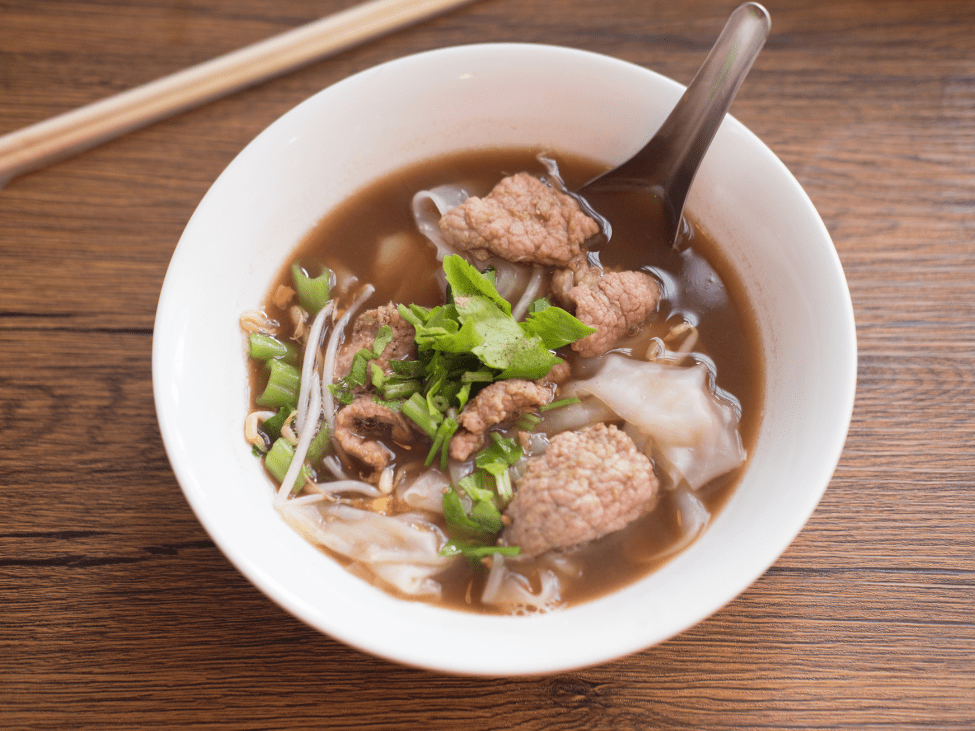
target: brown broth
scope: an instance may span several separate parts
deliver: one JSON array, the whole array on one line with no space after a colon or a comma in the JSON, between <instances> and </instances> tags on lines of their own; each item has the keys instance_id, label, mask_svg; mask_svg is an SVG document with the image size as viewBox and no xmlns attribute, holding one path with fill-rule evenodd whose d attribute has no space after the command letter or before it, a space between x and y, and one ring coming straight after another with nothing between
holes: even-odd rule
<instances>
[{"instance_id":1,"label":"brown broth","mask_svg":"<svg viewBox=\"0 0 975 731\"><path fill-rule=\"evenodd\" d=\"M503 176L524 170L544 176L545 170L536 158L538 150L502 149L452 155L419 164L393 174L355 194L322 219L297 248L271 285L265 310L270 317L286 323L287 315L271 304L271 296L280 284L289 284L291 263L296 260L316 275L323 264L342 276L344 271L356 274L360 284L371 282L377 289L364 308L391 302L411 302L431 307L441 302L434 274L439 267L432 245L415 230L410 203L415 192L446 184L460 184L473 194L484 196ZM653 251L646 244L646 222L651 207L635 194L604 194L590 197L590 203L613 224L613 238L593 255L608 269L649 269L666 282L658 313L632 341L621 345L645 349L651 336L662 336L683 319L697 327L700 339L694 350L712 358L717 370L716 385L741 405L740 433L747 453L752 451L761 417L764 371L755 318L736 275L718 247L694 222L676 250ZM570 553L583 566L582 578L563 584L563 598L570 604L590 600L641 578L670 558L653 559L679 538L676 508L666 490L655 510L616 533ZM438 578L444 587L442 604L465 610L492 611L477 601L486 574L459 561ZM743 470L743 466L697 492L714 517L728 499ZM578 158L556 155L566 185L572 190L602 171L603 166ZM403 257L377 264L377 250L392 236L403 238ZM408 449L387 442L400 464L411 459ZM259 393L257 371L252 372L253 394Z\"/></svg>"}]
</instances>

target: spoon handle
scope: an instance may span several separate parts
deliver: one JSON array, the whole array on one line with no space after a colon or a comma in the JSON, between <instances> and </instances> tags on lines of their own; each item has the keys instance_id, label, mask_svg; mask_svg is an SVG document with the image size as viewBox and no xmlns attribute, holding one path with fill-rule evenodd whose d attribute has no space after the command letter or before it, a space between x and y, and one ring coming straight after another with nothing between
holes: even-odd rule
<instances>
[{"instance_id":1,"label":"spoon handle","mask_svg":"<svg viewBox=\"0 0 975 731\"><path fill-rule=\"evenodd\" d=\"M707 58L674 108L646 146L632 158L613 172L613 178L619 180L630 178L662 188L675 209L673 213L679 221L684 201L697 169L746 75L764 44L770 29L770 18L765 8L753 1L739 6L731 15ZM653 171L655 180L647 180L647 171Z\"/></svg>"}]
</instances>

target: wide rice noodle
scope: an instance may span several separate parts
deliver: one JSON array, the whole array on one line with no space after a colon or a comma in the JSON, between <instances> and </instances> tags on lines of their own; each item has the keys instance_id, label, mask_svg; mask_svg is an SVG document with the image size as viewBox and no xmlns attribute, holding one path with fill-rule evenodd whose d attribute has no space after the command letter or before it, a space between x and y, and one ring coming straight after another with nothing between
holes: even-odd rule
<instances>
[{"instance_id":1,"label":"wide rice noodle","mask_svg":"<svg viewBox=\"0 0 975 731\"><path fill-rule=\"evenodd\" d=\"M416 510L424 510L434 513L443 514L443 493L450 483L442 472L436 469L429 469L413 479L402 480L396 490L396 498Z\"/></svg>"},{"instance_id":2,"label":"wide rice noodle","mask_svg":"<svg viewBox=\"0 0 975 731\"><path fill-rule=\"evenodd\" d=\"M471 196L462 187L450 185L444 185L432 189L417 192L412 199L412 208L415 223L420 233L433 243L437 250L437 260L442 262L447 256L458 253L446 243L439 226L439 221L443 214L449 210L464 203ZM434 212L428 204L433 204Z\"/></svg>"},{"instance_id":3,"label":"wide rice noodle","mask_svg":"<svg viewBox=\"0 0 975 731\"><path fill-rule=\"evenodd\" d=\"M561 583L555 572L549 569L539 569L538 575L541 586L537 594L532 592L528 580L524 575L512 570L507 566L503 555L495 554L492 558L492 564L482 596L482 603L495 606L509 614L522 615L548 612L560 608L563 604L561 596Z\"/></svg>"},{"instance_id":4,"label":"wide rice noodle","mask_svg":"<svg viewBox=\"0 0 975 731\"><path fill-rule=\"evenodd\" d=\"M282 509L282 515L291 526L308 540L352 560L351 569L372 575L404 594L439 599L441 586L433 577L447 567L452 559L440 557L439 553L446 540L440 528L418 512L387 516L341 504L327 503L305 504L288 501Z\"/></svg>"}]
</instances>

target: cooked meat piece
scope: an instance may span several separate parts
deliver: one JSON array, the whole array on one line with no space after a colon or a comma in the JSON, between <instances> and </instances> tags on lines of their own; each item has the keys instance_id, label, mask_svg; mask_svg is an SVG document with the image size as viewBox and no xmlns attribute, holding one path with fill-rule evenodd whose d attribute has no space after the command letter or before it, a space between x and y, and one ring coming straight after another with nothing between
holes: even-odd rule
<instances>
[{"instance_id":1,"label":"cooked meat piece","mask_svg":"<svg viewBox=\"0 0 975 731\"><path fill-rule=\"evenodd\" d=\"M349 454L359 459L373 470L376 475L388 466L391 456L388 450L377 441L368 439L366 434L380 430L387 430L395 441L403 443L411 441L414 435L409 423L401 414L373 401L369 395L360 395L350 404L339 409L336 414L334 435L341 447Z\"/></svg>"},{"instance_id":2,"label":"cooked meat piece","mask_svg":"<svg viewBox=\"0 0 975 731\"><path fill-rule=\"evenodd\" d=\"M509 379L493 383L483 389L465 405L458 417L460 427L451 440L449 451L451 457L464 462L485 444L487 431L493 426L519 417L527 410L548 403L552 400L552 389L534 382L518 379Z\"/></svg>"},{"instance_id":3,"label":"cooked meat piece","mask_svg":"<svg viewBox=\"0 0 975 731\"><path fill-rule=\"evenodd\" d=\"M607 272L593 285L578 285L569 290L568 298L575 306L575 315L579 320L592 327L596 328L596 332L572 344L572 348L585 358L604 354L613 347L617 340L633 328L642 324L649 314L657 308L660 296L659 287L651 275L639 271Z\"/></svg>"},{"instance_id":4,"label":"cooked meat piece","mask_svg":"<svg viewBox=\"0 0 975 731\"><path fill-rule=\"evenodd\" d=\"M583 243L600 230L598 224L583 212L576 201L569 196L547 185L527 172L504 178L485 198L473 197L444 214L440 221L440 228L448 244L482 261L492 254L511 262L529 262L543 265L576 266L585 259Z\"/></svg>"},{"instance_id":5,"label":"cooked meat piece","mask_svg":"<svg viewBox=\"0 0 975 731\"><path fill-rule=\"evenodd\" d=\"M576 432L563 432L552 438L549 447L540 457L530 459L516 486L516 495L504 514L511 520L502 537L505 544L521 546L522 555L536 556L555 548L567 548L591 541L621 529L653 508L659 487L650 460L637 449L630 437L613 425L597 424Z\"/></svg>"},{"instance_id":6,"label":"cooked meat piece","mask_svg":"<svg viewBox=\"0 0 975 731\"><path fill-rule=\"evenodd\" d=\"M540 386L554 385L559 386L566 382L571 375L571 368L567 362L563 362L553 366L545 377L535 382Z\"/></svg>"},{"instance_id":7,"label":"cooked meat piece","mask_svg":"<svg viewBox=\"0 0 975 731\"><path fill-rule=\"evenodd\" d=\"M568 298L568 293L573 287L581 285L596 285L603 272L599 267L592 266L585 262L572 269L557 269L552 276L552 294L555 300L564 305L572 305Z\"/></svg>"},{"instance_id":8,"label":"cooked meat piece","mask_svg":"<svg viewBox=\"0 0 975 731\"><path fill-rule=\"evenodd\" d=\"M339 379L348 375L355 355L363 348L372 349L377 332L385 325L390 325L394 337L375 361L387 373L391 372L388 363L392 360L416 357L415 328L401 317L396 306L391 304L363 312L356 318L351 337L340 348L336 359L335 378Z\"/></svg>"},{"instance_id":9,"label":"cooked meat piece","mask_svg":"<svg viewBox=\"0 0 975 731\"><path fill-rule=\"evenodd\" d=\"M449 447L449 453L451 457L460 461L465 461L484 446L486 440L483 433L472 433L463 429L459 429L452 438Z\"/></svg>"}]
</instances>

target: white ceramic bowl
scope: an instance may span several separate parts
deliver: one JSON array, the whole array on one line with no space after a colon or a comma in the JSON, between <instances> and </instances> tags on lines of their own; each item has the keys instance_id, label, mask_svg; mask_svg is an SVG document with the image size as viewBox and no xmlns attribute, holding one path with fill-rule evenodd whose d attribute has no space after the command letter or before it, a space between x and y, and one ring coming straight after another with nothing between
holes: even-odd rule
<instances>
[{"instance_id":1,"label":"white ceramic bowl","mask_svg":"<svg viewBox=\"0 0 975 731\"><path fill-rule=\"evenodd\" d=\"M289 528L272 508L270 488L242 435L248 388L238 317L261 303L272 278L297 243L324 214L356 190L388 172L442 153L480 147L539 145L616 164L638 149L680 96L682 86L648 70L604 56L557 47L501 44L448 48L390 62L341 81L294 108L257 137L218 178L190 220L172 258L158 305L153 347L154 394L163 438L176 476L198 519L233 564L268 597L311 626L364 651L414 666L466 674L507 675L560 671L607 661L658 643L704 619L741 593L779 557L812 514L837 464L850 420L855 389L856 347L851 303L841 266L825 227L798 183L769 149L732 117L724 122L694 184L688 207L735 261L758 313L767 369L764 417L751 463L738 489L702 538L656 573L609 596L556 613L531 617L481 616L398 600L351 575Z\"/></svg>"}]
</instances>

